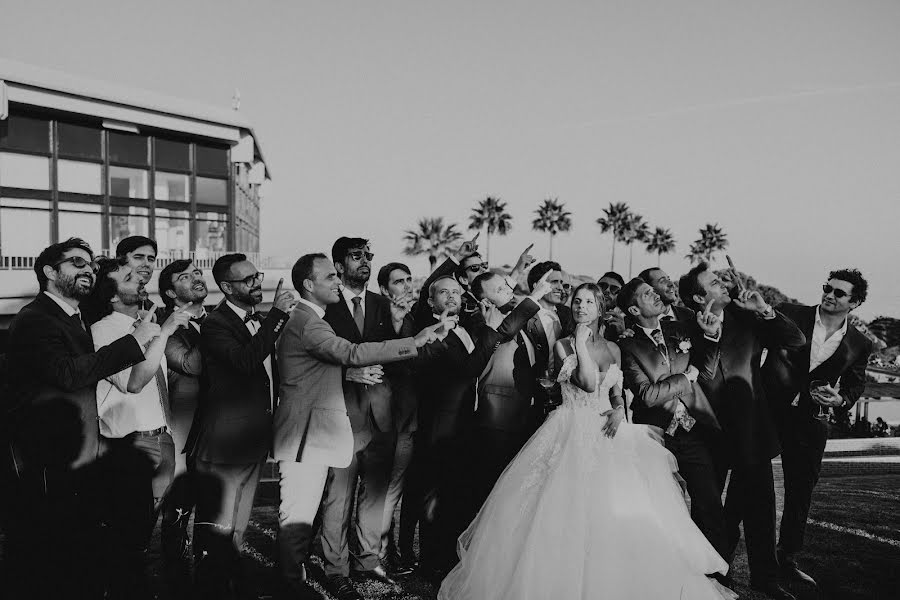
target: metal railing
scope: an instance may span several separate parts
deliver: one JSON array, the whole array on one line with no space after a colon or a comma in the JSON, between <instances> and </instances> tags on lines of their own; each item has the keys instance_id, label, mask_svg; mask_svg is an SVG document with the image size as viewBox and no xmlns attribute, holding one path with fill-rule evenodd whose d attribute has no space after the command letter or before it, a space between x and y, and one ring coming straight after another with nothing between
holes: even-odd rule
<instances>
[{"instance_id":1,"label":"metal railing","mask_svg":"<svg viewBox=\"0 0 900 600\"><path fill-rule=\"evenodd\" d=\"M203 269L210 269L218 258L232 252L184 251L176 251L170 252L166 251L159 254L156 261L157 268L163 268L175 260L190 259L194 264ZM0 255L0 270L32 270L36 259L34 256ZM250 261L259 268L287 268L287 264L283 258L278 257L264 256L257 252L244 252ZM103 250L98 255L111 255L111 251Z\"/></svg>"}]
</instances>

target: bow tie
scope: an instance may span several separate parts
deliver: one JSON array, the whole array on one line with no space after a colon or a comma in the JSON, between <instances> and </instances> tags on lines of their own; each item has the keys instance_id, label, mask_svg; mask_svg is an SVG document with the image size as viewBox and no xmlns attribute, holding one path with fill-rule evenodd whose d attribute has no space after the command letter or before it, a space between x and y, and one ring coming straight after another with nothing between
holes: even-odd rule
<instances>
[{"instance_id":1,"label":"bow tie","mask_svg":"<svg viewBox=\"0 0 900 600\"><path fill-rule=\"evenodd\" d=\"M204 311L204 313L198 316L192 316L189 320L198 324L198 325L202 325L207 315ZM248 318L244 318L244 322L247 322Z\"/></svg>"},{"instance_id":2,"label":"bow tie","mask_svg":"<svg viewBox=\"0 0 900 600\"><path fill-rule=\"evenodd\" d=\"M254 311L255 312L249 312L245 314L243 321L244 323L248 323L252 320L259 322L263 320L259 313Z\"/></svg>"}]
</instances>

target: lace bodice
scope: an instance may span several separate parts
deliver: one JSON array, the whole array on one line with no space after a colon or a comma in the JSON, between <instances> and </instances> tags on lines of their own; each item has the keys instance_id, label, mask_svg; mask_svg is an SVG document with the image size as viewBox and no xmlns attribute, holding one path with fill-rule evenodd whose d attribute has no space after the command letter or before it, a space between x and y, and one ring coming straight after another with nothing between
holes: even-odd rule
<instances>
[{"instance_id":1,"label":"lace bodice","mask_svg":"<svg viewBox=\"0 0 900 600\"><path fill-rule=\"evenodd\" d=\"M600 371L596 372L597 382L596 390L592 393L587 392L570 382L570 378L578 363L577 355L573 353L567 356L562 366L557 379L561 386L562 398L562 406L573 408L591 408L602 412L610 409L609 390L617 384L621 385L623 378L623 373L617 364L612 363L601 381Z\"/></svg>"}]
</instances>

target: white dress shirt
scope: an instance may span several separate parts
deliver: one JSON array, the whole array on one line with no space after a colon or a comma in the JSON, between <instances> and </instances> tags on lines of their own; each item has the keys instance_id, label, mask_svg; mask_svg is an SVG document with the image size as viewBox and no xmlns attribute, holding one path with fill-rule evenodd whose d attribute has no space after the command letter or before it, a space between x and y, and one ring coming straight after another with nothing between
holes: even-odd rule
<instances>
[{"instance_id":1,"label":"white dress shirt","mask_svg":"<svg viewBox=\"0 0 900 600\"><path fill-rule=\"evenodd\" d=\"M845 336L848 328L848 323L846 317L841 328L834 332L830 337L826 339L827 329L820 317L819 309L817 307L811 344L809 372L811 372L822 363L833 355L839 345Z\"/></svg>"},{"instance_id":2,"label":"white dress shirt","mask_svg":"<svg viewBox=\"0 0 900 600\"><path fill-rule=\"evenodd\" d=\"M273 388L271 360L271 354L268 354L264 360L264 366L270 381L270 400L272 400ZM261 325L258 321L251 319L244 324L253 337L257 333ZM226 300L227 306L242 320L246 317L247 311Z\"/></svg>"},{"instance_id":3,"label":"white dress shirt","mask_svg":"<svg viewBox=\"0 0 900 600\"><path fill-rule=\"evenodd\" d=\"M353 298L360 297L360 302L359 304L362 311L363 316L365 316L365 295L366 291L364 290L358 294L353 293L347 286L343 286L341 290L341 294L347 306L351 315L354 315L354 309Z\"/></svg>"},{"instance_id":4,"label":"white dress shirt","mask_svg":"<svg viewBox=\"0 0 900 600\"><path fill-rule=\"evenodd\" d=\"M46 295L62 308L68 316L73 316L80 313L80 309L73 307L67 303L61 298L50 292L45 290L43 293Z\"/></svg>"},{"instance_id":5,"label":"white dress shirt","mask_svg":"<svg viewBox=\"0 0 900 600\"><path fill-rule=\"evenodd\" d=\"M103 436L109 438L121 438L136 431L149 431L167 426L155 375L138 393L129 393L127 387L133 367L129 367L98 382L96 389L100 432ZM90 326L95 349L99 349L132 332L136 321L130 316L115 311ZM164 371L168 368L164 354L159 365Z\"/></svg>"},{"instance_id":6,"label":"white dress shirt","mask_svg":"<svg viewBox=\"0 0 900 600\"><path fill-rule=\"evenodd\" d=\"M538 312L538 316L544 329L548 344L548 363L550 367L554 367L556 359L554 353L554 347L562 328L560 320L557 311L548 309L542 307Z\"/></svg>"}]
</instances>

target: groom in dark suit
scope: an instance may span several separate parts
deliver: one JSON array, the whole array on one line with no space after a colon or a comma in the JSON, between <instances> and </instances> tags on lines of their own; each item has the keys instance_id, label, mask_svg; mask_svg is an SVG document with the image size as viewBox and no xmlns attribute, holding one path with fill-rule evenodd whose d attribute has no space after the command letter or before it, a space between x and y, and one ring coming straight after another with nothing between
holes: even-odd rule
<instances>
[{"instance_id":1,"label":"groom in dark suit","mask_svg":"<svg viewBox=\"0 0 900 600\"><path fill-rule=\"evenodd\" d=\"M97 471L101 452L96 392L97 382L143 360L143 347L159 334L159 325L142 321L132 332L95 351L90 330L81 318L80 305L94 287L97 267L90 247L81 239L71 238L44 249L33 264L41 292L15 316L9 328L8 356L9 389L3 398L4 419L9 426L9 439L4 454L14 464L5 466L14 474L3 494L12 496L11 508L16 518L11 519L6 541L7 567L18 576L9 581L25 588L11 591L11 597L56 598L75 595L86 598L101 598L107 578L101 569L103 504L106 499L100 486L111 483Z\"/></svg>"},{"instance_id":2,"label":"groom in dark suit","mask_svg":"<svg viewBox=\"0 0 900 600\"><path fill-rule=\"evenodd\" d=\"M782 445L782 463L784 471L785 502L777 551L781 573L786 579L814 584L814 580L798 568L794 558L803 546L803 538L813 490L818 478L828 434L827 419L817 416L820 410L827 415L828 409L849 410L864 391L866 367L873 343L849 323L849 313L866 300L868 284L859 271L854 269L842 269L830 272L819 306L782 304L777 308L797 324L808 340L802 348L794 350L780 350L769 355L762 369L763 379ZM817 380L827 382L827 386L810 389L810 382Z\"/></svg>"},{"instance_id":3,"label":"groom in dark suit","mask_svg":"<svg viewBox=\"0 0 900 600\"><path fill-rule=\"evenodd\" d=\"M714 378L701 384L723 430L722 442L713 454L721 491L730 469L731 473L726 502L726 537L730 556L739 541L739 524L743 519L752 587L775 599L793 600L793 596L778 584L778 569L775 554L775 495L771 459L780 452L780 446L763 387L760 366L762 350L799 349L806 343L805 336L791 320L768 305L758 292L742 289L734 301L721 278L703 261L679 279L680 297L695 310L709 310L722 320L719 366Z\"/></svg>"},{"instance_id":4,"label":"groom in dark suit","mask_svg":"<svg viewBox=\"0 0 900 600\"><path fill-rule=\"evenodd\" d=\"M701 312L689 322L660 319L667 307L659 295L647 282L637 278L627 283L618 294L617 303L622 312L635 323L631 328L633 335L621 337L619 343L626 387L635 395L632 404L633 422L654 426L664 435L665 445L677 459L679 472L686 482L691 501L691 517L714 548L727 560L723 507L712 454L712 442L721 430L718 420L698 381L710 381L718 370L718 339L721 333L721 323L709 310Z\"/></svg>"}]
</instances>

